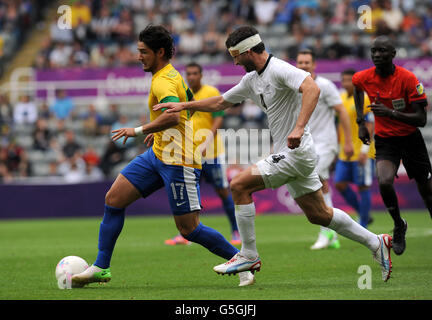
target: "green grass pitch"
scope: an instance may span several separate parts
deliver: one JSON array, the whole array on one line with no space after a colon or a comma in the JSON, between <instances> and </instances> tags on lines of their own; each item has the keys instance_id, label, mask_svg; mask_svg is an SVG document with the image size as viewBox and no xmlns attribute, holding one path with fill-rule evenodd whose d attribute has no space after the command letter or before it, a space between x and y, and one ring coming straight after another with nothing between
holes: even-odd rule
<instances>
[{"instance_id":1,"label":"green grass pitch","mask_svg":"<svg viewBox=\"0 0 432 320\"><path fill-rule=\"evenodd\" d=\"M310 224L303 215L259 215L256 219L257 244L263 263L261 271L256 274L256 284L249 287L238 288L238 276L220 276L212 271L212 267L225 261L197 245L171 247L164 245L163 241L177 233L172 217L127 217L123 231L118 240L111 265L113 279L107 285L93 284L81 289L58 290L54 273L56 264L63 257L69 255L79 255L92 264L96 258L98 233L100 218L20 220L4 220L0 222L0 300L58 300L157 299L202 300L239 299L244 300L341 299L432 299L432 220L426 211L404 211L403 216L408 220L407 249L402 256L392 255L393 267L392 277L386 284L382 281L379 265L374 261L368 249L341 236L341 248L337 250L310 251L309 247L316 239L318 227ZM204 215L200 216L203 223L217 229L229 239L229 223L224 215ZM376 233L391 233L392 221L388 214L376 212L373 216L375 221L369 228ZM359 276L358 269L361 265L369 265L372 271L372 289L358 289Z\"/></svg>"}]
</instances>

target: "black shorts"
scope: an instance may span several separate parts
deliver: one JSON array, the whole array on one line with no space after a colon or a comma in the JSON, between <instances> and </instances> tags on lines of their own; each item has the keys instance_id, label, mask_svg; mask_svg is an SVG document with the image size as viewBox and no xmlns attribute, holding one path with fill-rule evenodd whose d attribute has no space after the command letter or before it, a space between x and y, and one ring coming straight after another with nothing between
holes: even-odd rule
<instances>
[{"instance_id":1,"label":"black shorts","mask_svg":"<svg viewBox=\"0 0 432 320\"><path fill-rule=\"evenodd\" d=\"M381 160L391 160L396 166L398 168L401 160L410 179L415 179L418 183L423 183L432 177L432 168L427 149L422 134L418 128L414 133L407 136L385 138L375 135L376 160L377 164Z\"/></svg>"}]
</instances>

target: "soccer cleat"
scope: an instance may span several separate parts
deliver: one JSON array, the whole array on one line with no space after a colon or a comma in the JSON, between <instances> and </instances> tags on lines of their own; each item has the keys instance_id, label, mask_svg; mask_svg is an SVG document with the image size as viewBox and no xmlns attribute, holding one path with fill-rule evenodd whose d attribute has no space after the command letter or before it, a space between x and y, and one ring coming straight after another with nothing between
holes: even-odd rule
<instances>
[{"instance_id":1,"label":"soccer cleat","mask_svg":"<svg viewBox=\"0 0 432 320\"><path fill-rule=\"evenodd\" d=\"M404 224L403 226L399 227L395 227L393 231L393 237L392 244L393 250L397 255L401 255L404 251L406 247L406 242L405 237L407 229L407 224L406 220L402 219Z\"/></svg>"},{"instance_id":2,"label":"soccer cleat","mask_svg":"<svg viewBox=\"0 0 432 320\"><path fill-rule=\"evenodd\" d=\"M232 232L232 235L230 243L233 245L241 245L241 239L238 231L237 230Z\"/></svg>"},{"instance_id":3,"label":"soccer cleat","mask_svg":"<svg viewBox=\"0 0 432 320\"><path fill-rule=\"evenodd\" d=\"M379 243L379 247L373 255L374 259L381 265L382 278L385 283L390 277L392 269L392 264L390 254L391 249L392 245L392 237L387 234L378 235Z\"/></svg>"},{"instance_id":4,"label":"soccer cleat","mask_svg":"<svg viewBox=\"0 0 432 320\"><path fill-rule=\"evenodd\" d=\"M339 249L341 247L339 239L336 238L338 237L333 237L333 238L330 243L328 247L328 248L333 249Z\"/></svg>"},{"instance_id":5,"label":"soccer cleat","mask_svg":"<svg viewBox=\"0 0 432 320\"><path fill-rule=\"evenodd\" d=\"M259 256L253 260L248 259L239 253L235 254L228 262L215 266L213 269L216 273L221 274L235 274L244 271L252 271L250 272L260 271L260 269L262 264Z\"/></svg>"},{"instance_id":6,"label":"soccer cleat","mask_svg":"<svg viewBox=\"0 0 432 320\"><path fill-rule=\"evenodd\" d=\"M98 267L94 265L92 265L83 272L72 276L72 286L81 284L82 285L95 282L109 282L111 279L111 275L110 268L103 269Z\"/></svg>"},{"instance_id":7,"label":"soccer cleat","mask_svg":"<svg viewBox=\"0 0 432 320\"><path fill-rule=\"evenodd\" d=\"M249 271L244 271L246 272L240 272L238 273L240 281L239 285L240 287L245 286L251 285L255 283L255 278L253 273Z\"/></svg>"},{"instance_id":8,"label":"soccer cleat","mask_svg":"<svg viewBox=\"0 0 432 320\"><path fill-rule=\"evenodd\" d=\"M330 231L320 231L317 241L309 248L312 250L318 250L327 248L330 244L333 238L336 236L336 232L332 230L328 230Z\"/></svg>"},{"instance_id":9,"label":"soccer cleat","mask_svg":"<svg viewBox=\"0 0 432 320\"><path fill-rule=\"evenodd\" d=\"M186 239L181 235L179 234L172 238L165 240L165 244L168 245L173 245L171 246L180 245L190 245L191 243L190 241Z\"/></svg>"}]
</instances>

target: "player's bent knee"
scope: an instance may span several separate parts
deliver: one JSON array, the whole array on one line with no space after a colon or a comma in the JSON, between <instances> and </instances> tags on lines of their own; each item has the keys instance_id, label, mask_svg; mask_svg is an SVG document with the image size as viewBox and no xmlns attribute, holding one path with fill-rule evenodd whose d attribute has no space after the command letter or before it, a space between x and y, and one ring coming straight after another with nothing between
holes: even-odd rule
<instances>
[{"instance_id":1,"label":"player's bent knee","mask_svg":"<svg viewBox=\"0 0 432 320\"><path fill-rule=\"evenodd\" d=\"M189 214L182 215L176 216L174 217L176 226L178 230L182 236L187 236L193 232L196 229L200 222L198 217L199 211L196 211Z\"/></svg>"},{"instance_id":2,"label":"player's bent knee","mask_svg":"<svg viewBox=\"0 0 432 320\"><path fill-rule=\"evenodd\" d=\"M230 184L230 189L234 196L235 195L240 195L248 192L246 185L239 179L233 179Z\"/></svg>"},{"instance_id":3,"label":"player's bent knee","mask_svg":"<svg viewBox=\"0 0 432 320\"><path fill-rule=\"evenodd\" d=\"M116 202L115 201L115 194L111 189L106 193L105 198L105 204L109 206L115 207Z\"/></svg>"},{"instance_id":4,"label":"player's bent knee","mask_svg":"<svg viewBox=\"0 0 432 320\"><path fill-rule=\"evenodd\" d=\"M332 215L331 213L333 209L329 207L325 208L327 209L321 211L318 213L310 213L306 215L309 221L313 224L324 226L328 226L330 223L332 219Z\"/></svg>"},{"instance_id":5,"label":"player's bent knee","mask_svg":"<svg viewBox=\"0 0 432 320\"><path fill-rule=\"evenodd\" d=\"M112 207L119 208L123 208L127 206L129 201L125 201L124 196L119 194L120 193L116 192L111 189L106 193L105 198L105 204Z\"/></svg>"}]
</instances>

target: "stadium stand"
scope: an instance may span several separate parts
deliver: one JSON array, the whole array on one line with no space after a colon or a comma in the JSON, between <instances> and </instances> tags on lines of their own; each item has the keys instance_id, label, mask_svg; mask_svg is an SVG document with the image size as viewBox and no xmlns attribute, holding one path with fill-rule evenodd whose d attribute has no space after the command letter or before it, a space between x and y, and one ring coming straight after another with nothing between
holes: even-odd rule
<instances>
[{"instance_id":1,"label":"stadium stand","mask_svg":"<svg viewBox=\"0 0 432 320\"><path fill-rule=\"evenodd\" d=\"M0 51L2 66L19 53L25 43L31 41L27 30L44 23L45 28L39 28L39 39L33 60L27 61L34 70L61 70L65 68L113 68L125 66L140 67L136 57L136 36L148 23L163 24L173 33L176 44L176 55L172 62L176 65L184 65L193 60L203 65L232 62L224 47L225 36L238 25L251 24L256 26L270 51L275 55L286 60L294 59L298 50L308 47L316 50L318 59L341 60L363 59L368 57L367 48L376 35L388 35L396 42L399 58L432 58L432 3L422 0L344 1L328 0L254 0L215 1L145 0L81 0L69 1L72 11L72 29L59 29L56 12L60 2L22 0L18 1L1 0L0 5ZM119 101L103 101L102 105L69 97L67 90L56 90L53 99L41 99L25 92L20 93L21 101L12 101L10 92L3 90L0 95L0 182L11 182L27 177L63 177L69 181L112 178L124 164L145 148L140 141L132 141L125 147L110 141L110 130L126 122L134 126L147 119L146 105ZM265 117L259 108L246 102L240 107L227 112L225 126L231 128L266 128ZM364 5L370 5L373 25L371 29L358 29L359 13L358 8ZM425 129L425 139L432 142L432 127Z\"/></svg>"}]
</instances>

